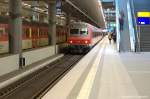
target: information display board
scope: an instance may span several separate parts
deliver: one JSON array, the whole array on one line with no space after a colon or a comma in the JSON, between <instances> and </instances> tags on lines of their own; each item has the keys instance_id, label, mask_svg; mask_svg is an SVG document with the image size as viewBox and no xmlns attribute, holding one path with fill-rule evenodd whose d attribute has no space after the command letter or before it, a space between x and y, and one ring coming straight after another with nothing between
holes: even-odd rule
<instances>
[{"instance_id":1,"label":"information display board","mask_svg":"<svg viewBox=\"0 0 150 99\"><path fill-rule=\"evenodd\" d=\"M150 12L138 12L137 15L137 24L140 25L150 25Z\"/></svg>"}]
</instances>

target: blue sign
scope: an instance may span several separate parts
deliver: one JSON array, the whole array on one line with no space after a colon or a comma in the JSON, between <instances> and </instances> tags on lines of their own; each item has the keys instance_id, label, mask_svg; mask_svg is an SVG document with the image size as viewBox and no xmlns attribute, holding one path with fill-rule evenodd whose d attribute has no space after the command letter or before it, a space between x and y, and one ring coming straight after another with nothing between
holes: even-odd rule
<instances>
[{"instance_id":1,"label":"blue sign","mask_svg":"<svg viewBox=\"0 0 150 99\"><path fill-rule=\"evenodd\" d=\"M58 15L62 14L62 12L61 8L62 4L61 0L57 0L56 5L57 12L55 13Z\"/></svg>"},{"instance_id":2,"label":"blue sign","mask_svg":"<svg viewBox=\"0 0 150 99\"><path fill-rule=\"evenodd\" d=\"M148 17L138 17L137 20L137 24L140 25L150 25L150 18Z\"/></svg>"},{"instance_id":3,"label":"blue sign","mask_svg":"<svg viewBox=\"0 0 150 99\"><path fill-rule=\"evenodd\" d=\"M56 4L56 8L59 9L61 9L62 2L59 0L57 0Z\"/></svg>"}]
</instances>

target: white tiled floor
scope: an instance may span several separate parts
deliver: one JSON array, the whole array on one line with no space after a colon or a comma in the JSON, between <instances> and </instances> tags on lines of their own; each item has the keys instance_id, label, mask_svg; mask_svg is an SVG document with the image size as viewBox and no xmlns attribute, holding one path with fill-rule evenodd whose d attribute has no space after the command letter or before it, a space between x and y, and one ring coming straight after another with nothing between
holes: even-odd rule
<instances>
[{"instance_id":1,"label":"white tiled floor","mask_svg":"<svg viewBox=\"0 0 150 99\"><path fill-rule=\"evenodd\" d=\"M90 65L91 67L85 65L89 65L90 59L95 56L93 56L92 51L90 56L89 54L86 59L81 60L82 62L80 63L70 72L43 97L43 99L150 99L150 53L118 53L115 49L114 45L108 43L108 39L106 37L97 48L99 50L92 65ZM96 52L96 47L95 50L92 50ZM84 71L87 70L87 72Z\"/></svg>"},{"instance_id":2,"label":"white tiled floor","mask_svg":"<svg viewBox=\"0 0 150 99\"><path fill-rule=\"evenodd\" d=\"M96 99L129 99L127 98L132 97L132 99L135 99L139 97L138 93L134 85L133 84L131 79L124 65L120 60L119 53L117 53L114 49L112 45L107 44L105 51L103 64L102 67L102 71L100 77L96 76L98 77L95 78L101 80L99 81L100 87L98 91L98 95L97 95ZM91 97L91 99L95 99L95 97Z\"/></svg>"}]
</instances>

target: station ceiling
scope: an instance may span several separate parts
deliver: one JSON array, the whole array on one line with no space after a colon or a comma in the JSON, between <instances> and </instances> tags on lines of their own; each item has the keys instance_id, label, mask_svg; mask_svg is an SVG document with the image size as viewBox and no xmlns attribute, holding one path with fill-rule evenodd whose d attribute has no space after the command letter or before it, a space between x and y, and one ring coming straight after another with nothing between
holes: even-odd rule
<instances>
[{"instance_id":1,"label":"station ceiling","mask_svg":"<svg viewBox=\"0 0 150 99\"><path fill-rule=\"evenodd\" d=\"M65 0L65 3L63 5L63 10L69 14L69 13L73 16L77 17L84 21L88 22L98 27L106 28L105 27L105 21L103 12L101 3L98 2L98 0Z\"/></svg>"},{"instance_id":2,"label":"station ceiling","mask_svg":"<svg viewBox=\"0 0 150 99\"><path fill-rule=\"evenodd\" d=\"M71 16L75 17L81 20L85 21L94 25L98 27L99 27L105 28L105 19L104 17L101 3L98 3L98 0L60 0L63 1L62 7L63 11L67 13L67 14L71 14ZM40 1L49 1L47 0L21 0L27 3L32 5L32 1L39 1L40 3L40 8L45 9L44 6L45 8L45 4ZM4 0L5 1L7 2L10 0ZM4 1L3 0L1 0L0 1Z\"/></svg>"}]
</instances>

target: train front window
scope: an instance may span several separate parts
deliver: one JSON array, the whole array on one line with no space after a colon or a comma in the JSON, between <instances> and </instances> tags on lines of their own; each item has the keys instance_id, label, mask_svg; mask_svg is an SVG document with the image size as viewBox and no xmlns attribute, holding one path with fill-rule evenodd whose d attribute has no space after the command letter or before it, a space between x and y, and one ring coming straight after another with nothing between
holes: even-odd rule
<instances>
[{"instance_id":1,"label":"train front window","mask_svg":"<svg viewBox=\"0 0 150 99\"><path fill-rule=\"evenodd\" d=\"M79 29L71 29L70 32L71 35L74 35L79 34Z\"/></svg>"},{"instance_id":2,"label":"train front window","mask_svg":"<svg viewBox=\"0 0 150 99\"><path fill-rule=\"evenodd\" d=\"M83 35L88 35L88 33L87 28L84 28L80 30L80 34Z\"/></svg>"}]
</instances>

